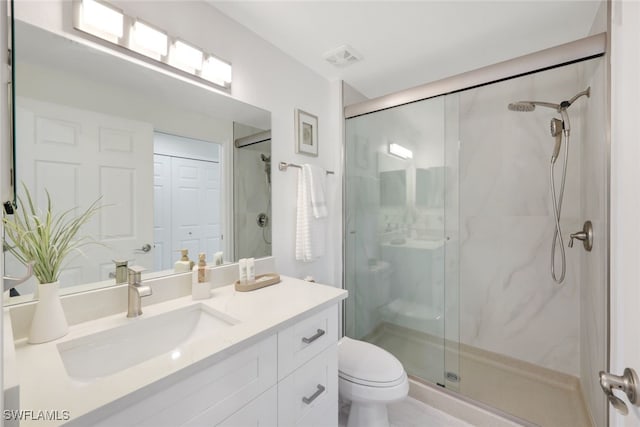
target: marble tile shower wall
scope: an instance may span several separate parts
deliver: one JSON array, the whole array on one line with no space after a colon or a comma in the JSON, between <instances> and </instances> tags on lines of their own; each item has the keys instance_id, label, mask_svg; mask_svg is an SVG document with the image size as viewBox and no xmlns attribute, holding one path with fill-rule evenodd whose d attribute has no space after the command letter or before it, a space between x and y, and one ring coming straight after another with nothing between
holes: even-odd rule
<instances>
[{"instance_id":1,"label":"marble tile shower wall","mask_svg":"<svg viewBox=\"0 0 640 427\"><path fill-rule=\"evenodd\" d=\"M597 373L602 370L607 371L606 327L607 323L607 277L608 271L606 267L608 234L607 213L607 168L608 156L604 118L606 117L605 62L600 58L583 63L582 79L583 85L591 87L591 97L585 105L585 110L582 131L585 136L583 140L581 180L581 205L584 216L581 220L591 220L594 228L594 245L591 252L580 251L580 260L582 272L580 291L581 307L580 314L581 380L587 405L597 425L606 425L607 414L606 409L607 403L601 391Z\"/></svg>"},{"instance_id":2,"label":"marble tile shower wall","mask_svg":"<svg viewBox=\"0 0 640 427\"><path fill-rule=\"evenodd\" d=\"M580 331L579 250L567 248L567 274L563 285L553 283L549 272L550 248L554 225L549 188L549 166L554 140L550 135L549 120L556 115L552 109L538 108L533 112L521 113L508 111L507 106L510 102L533 99L557 103L572 96L581 89L577 66L569 66L487 86L461 93L459 100L460 170L460 342L577 376L580 372ZM584 99L571 106L572 138L561 224L564 236L581 228L581 119ZM562 168L556 167L558 177Z\"/></svg>"}]
</instances>

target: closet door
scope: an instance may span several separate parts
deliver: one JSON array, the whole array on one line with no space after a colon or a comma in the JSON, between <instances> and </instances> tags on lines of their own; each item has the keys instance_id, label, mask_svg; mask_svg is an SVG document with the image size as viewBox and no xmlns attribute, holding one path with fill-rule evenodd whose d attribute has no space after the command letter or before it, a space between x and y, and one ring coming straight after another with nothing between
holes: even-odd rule
<instances>
[{"instance_id":1,"label":"closet door","mask_svg":"<svg viewBox=\"0 0 640 427\"><path fill-rule=\"evenodd\" d=\"M171 209L173 241L174 249L185 248L189 250L190 258L195 261L199 252L205 252L209 261L213 253L221 250L220 191L220 163L199 160L171 157L172 173L172 204Z\"/></svg>"},{"instance_id":2,"label":"closet door","mask_svg":"<svg viewBox=\"0 0 640 427\"><path fill-rule=\"evenodd\" d=\"M154 159L154 270L159 271L173 268L173 264L178 258L179 254L175 253L176 248L172 245L171 199L172 183L171 156L154 154Z\"/></svg>"}]
</instances>

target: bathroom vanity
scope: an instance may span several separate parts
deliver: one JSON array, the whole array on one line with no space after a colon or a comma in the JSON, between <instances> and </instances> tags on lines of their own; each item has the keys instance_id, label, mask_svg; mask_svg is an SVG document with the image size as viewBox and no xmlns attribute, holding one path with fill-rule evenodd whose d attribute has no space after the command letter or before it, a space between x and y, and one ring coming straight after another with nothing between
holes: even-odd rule
<instances>
[{"instance_id":1,"label":"bathroom vanity","mask_svg":"<svg viewBox=\"0 0 640 427\"><path fill-rule=\"evenodd\" d=\"M279 284L251 292L236 292L232 285L214 289L210 300L196 301L186 296L143 307L144 314L139 318L127 319L124 312L75 324L64 338L40 345L28 345L25 338L14 339L15 346L5 347L5 360L13 361L19 388L19 409L38 411L58 411L61 419L66 413L70 419L45 422L41 420L23 420L20 425L135 426L235 426L258 425L272 426L317 425L338 425L338 377L337 373L338 305L347 295L346 291L283 276ZM11 322L5 322L5 337L11 334ZM5 309L5 321L12 318Z\"/></svg>"}]
</instances>

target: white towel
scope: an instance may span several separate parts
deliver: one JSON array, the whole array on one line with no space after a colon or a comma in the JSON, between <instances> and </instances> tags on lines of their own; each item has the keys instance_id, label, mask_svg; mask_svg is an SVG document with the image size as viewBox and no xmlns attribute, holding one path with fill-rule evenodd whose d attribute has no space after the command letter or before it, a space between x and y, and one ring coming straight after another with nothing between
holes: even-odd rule
<instances>
[{"instance_id":1,"label":"white towel","mask_svg":"<svg viewBox=\"0 0 640 427\"><path fill-rule=\"evenodd\" d=\"M308 177L313 214L315 218L323 218L327 217L328 213L326 202L325 190L326 184L326 171L318 166L307 164L302 165L303 173Z\"/></svg>"},{"instance_id":2,"label":"white towel","mask_svg":"<svg viewBox=\"0 0 640 427\"><path fill-rule=\"evenodd\" d=\"M305 164L298 174L297 215L296 226L296 260L306 262L310 262L319 257L324 256L324 240L326 236L326 220L323 218L316 218L313 214L313 209L311 205L311 174Z\"/></svg>"}]
</instances>

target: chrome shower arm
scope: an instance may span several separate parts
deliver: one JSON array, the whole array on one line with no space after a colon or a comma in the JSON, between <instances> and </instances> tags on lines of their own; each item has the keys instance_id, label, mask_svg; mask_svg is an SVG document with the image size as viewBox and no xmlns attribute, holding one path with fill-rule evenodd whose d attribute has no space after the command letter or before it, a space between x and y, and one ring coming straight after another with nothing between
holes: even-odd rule
<instances>
[{"instance_id":1,"label":"chrome shower arm","mask_svg":"<svg viewBox=\"0 0 640 427\"><path fill-rule=\"evenodd\" d=\"M530 103L537 106L541 106L554 109L559 112L561 111L561 105L552 103L540 101L531 101Z\"/></svg>"},{"instance_id":2,"label":"chrome shower arm","mask_svg":"<svg viewBox=\"0 0 640 427\"><path fill-rule=\"evenodd\" d=\"M573 104L576 100L582 96L585 96L590 97L590 87L586 87L588 88L577 94L572 98L569 100L569 104Z\"/></svg>"}]
</instances>

